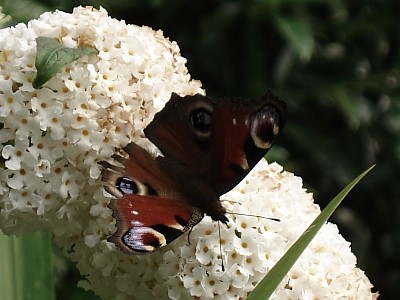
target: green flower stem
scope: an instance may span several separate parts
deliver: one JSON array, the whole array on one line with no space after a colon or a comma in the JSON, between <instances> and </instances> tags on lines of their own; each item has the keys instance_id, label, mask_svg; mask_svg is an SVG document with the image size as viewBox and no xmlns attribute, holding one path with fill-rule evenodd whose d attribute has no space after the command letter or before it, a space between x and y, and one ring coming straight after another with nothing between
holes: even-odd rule
<instances>
[{"instance_id":1,"label":"green flower stem","mask_svg":"<svg viewBox=\"0 0 400 300\"><path fill-rule=\"evenodd\" d=\"M29 234L19 237L12 236L8 237L0 233L0 288L2 300L25 300L34 299L49 300L54 299L54 291L52 263L52 250L51 235L43 233L35 233Z\"/></svg>"}]
</instances>

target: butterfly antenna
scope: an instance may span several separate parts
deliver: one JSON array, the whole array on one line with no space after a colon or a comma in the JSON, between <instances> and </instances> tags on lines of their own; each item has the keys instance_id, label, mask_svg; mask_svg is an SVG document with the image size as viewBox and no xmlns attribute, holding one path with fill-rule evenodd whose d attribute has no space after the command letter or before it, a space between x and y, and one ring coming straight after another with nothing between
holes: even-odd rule
<instances>
[{"instance_id":1,"label":"butterfly antenna","mask_svg":"<svg viewBox=\"0 0 400 300\"><path fill-rule=\"evenodd\" d=\"M188 245L191 245L190 238L190 234L192 233L193 227L191 227L188 233L187 237L188 241Z\"/></svg>"},{"instance_id":2,"label":"butterfly antenna","mask_svg":"<svg viewBox=\"0 0 400 300\"><path fill-rule=\"evenodd\" d=\"M221 230L220 221L218 221L218 230L220 243L219 244L221 259L221 264L222 272L225 272L224 261L223 262L222 249L222 245Z\"/></svg>"},{"instance_id":3,"label":"butterfly antenna","mask_svg":"<svg viewBox=\"0 0 400 300\"><path fill-rule=\"evenodd\" d=\"M226 212L227 214L236 215L246 216L255 217L261 218L274 221L279 222L280 222L280 219L276 218L267 217L256 215L245 214L241 213L227 212Z\"/></svg>"}]
</instances>

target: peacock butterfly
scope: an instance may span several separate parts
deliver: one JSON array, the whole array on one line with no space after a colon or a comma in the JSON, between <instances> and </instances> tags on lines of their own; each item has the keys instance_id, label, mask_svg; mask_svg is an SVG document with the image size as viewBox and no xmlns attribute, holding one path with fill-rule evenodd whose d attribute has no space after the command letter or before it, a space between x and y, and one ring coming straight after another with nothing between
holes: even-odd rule
<instances>
[{"instance_id":1,"label":"peacock butterfly","mask_svg":"<svg viewBox=\"0 0 400 300\"><path fill-rule=\"evenodd\" d=\"M286 105L269 91L260 99L254 100L227 98L215 103L211 98L199 94L182 97L174 93L163 109L155 115L154 120L143 130L146 136L163 154L156 156L134 143L129 144L117 154L112 157L116 163L102 162L102 176L107 191L116 197L110 204L116 223L117 230L108 240L114 243L126 253L137 254L150 253L168 244L201 221L205 213L214 220L227 224L226 211L219 200L220 196L235 187L267 152L276 138L282 130L286 117Z\"/></svg>"}]
</instances>

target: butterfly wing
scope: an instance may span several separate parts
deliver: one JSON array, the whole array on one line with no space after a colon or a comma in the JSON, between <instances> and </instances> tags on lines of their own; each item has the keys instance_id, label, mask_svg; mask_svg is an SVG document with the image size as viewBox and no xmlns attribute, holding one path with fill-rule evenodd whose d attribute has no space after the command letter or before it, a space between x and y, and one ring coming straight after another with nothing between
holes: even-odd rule
<instances>
[{"instance_id":1,"label":"butterfly wing","mask_svg":"<svg viewBox=\"0 0 400 300\"><path fill-rule=\"evenodd\" d=\"M108 240L114 243L126 253L135 254L145 254L150 253L168 244L198 223L203 217L203 213L192 207L182 206L180 201L168 198L161 198L157 196L125 195L122 198L114 200L110 203L110 208L114 211L113 216L117 221L117 230Z\"/></svg>"},{"instance_id":2,"label":"butterfly wing","mask_svg":"<svg viewBox=\"0 0 400 300\"><path fill-rule=\"evenodd\" d=\"M111 201L109 206L113 211L113 216L117 222L117 230L109 239L125 252L133 254L143 254L152 252L166 245L197 224L203 217L203 212L183 201L175 188L175 183L170 180L162 161L155 158L142 148L132 142L113 158L120 166L105 162L101 162L103 179L106 183L106 190L118 198Z\"/></svg>"},{"instance_id":3,"label":"butterfly wing","mask_svg":"<svg viewBox=\"0 0 400 300\"><path fill-rule=\"evenodd\" d=\"M226 98L216 106L212 117L210 150L212 154L210 157L210 165L215 171L211 172L213 185L219 195L226 193L238 184L266 154L282 130L286 119L286 108L285 103L281 101L269 91L265 96L257 100Z\"/></svg>"},{"instance_id":4,"label":"butterfly wing","mask_svg":"<svg viewBox=\"0 0 400 300\"><path fill-rule=\"evenodd\" d=\"M175 93L163 110L155 115L154 119L144 131L147 137L160 149L164 156L178 162L191 170L200 178L211 186L218 196L224 194L238 184L255 165L267 152L276 138L282 130L286 116L285 104L269 92L259 100L253 100L226 98L218 103L213 102L210 98L200 95L181 97Z\"/></svg>"},{"instance_id":5,"label":"butterfly wing","mask_svg":"<svg viewBox=\"0 0 400 300\"><path fill-rule=\"evenodd\" d=\"M283 127L286 115L284 103L275 98L271 92L257 101L228 98L218 103L213 102L210 98L200 95L181 97L174 93L162 111L155 115L154 119L144 131L146 136L160 149L163 155L155 158L142 148L132 142L118 155L113 157L121 166L116 166L103 161L103 179L108 183L105 189L120 199L112 201L110 205L117 220L117 232L109 239L127 253L149 253L164 246L199 222L205 212L214 220L226 223L225 211L219 200L219 196L228 191L241 181L254 166L267 152Z\"/></svg>"},{"instance_id":6,"label":"butterfly wing","mask_svg":"<svg viewBox=\"0 0 400 300\"><path fill-rule=\"evenodd\" d=\"M195 118L204 118L211 117L215 107L215 103L208 97L197 94L193 96L180 97L177 93L173 93L170 99L162 110L156 114L152 122L144 130L146 137L158 147L166 158L191 170L196 174L200 175L204 175L210 171L210 156L209 137L210 133L206 129L202 128L198 129L192 125L199 120Z\"/></svg>"}]
</instances>

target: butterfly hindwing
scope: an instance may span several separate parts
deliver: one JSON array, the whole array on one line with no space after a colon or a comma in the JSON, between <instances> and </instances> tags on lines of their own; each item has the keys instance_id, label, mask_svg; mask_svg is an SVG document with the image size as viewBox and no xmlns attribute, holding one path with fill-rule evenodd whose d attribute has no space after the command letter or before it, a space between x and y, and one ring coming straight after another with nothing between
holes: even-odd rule
<instances>
[{"instance_id":1,"label":"butterfly hindwing","mask_svg":"<svg viewBox=\"0 0 400 300\"><path fill-rule=\"evenodd\" d=\"M196 208L185 203L173 189L174 185L169 179L161 161L156 159L144 149L135 144L131 143L118 154L113 157L116 162L123 166L117 166L109 162L102 162L103 169L102 173L107 191L118 198L110 201L110 207L113 211L113 216L116 220L117 231L109 239L126 253L143 254L152 252L166 245L199 222L203 217L203 213Z\"/></svg>"},{"instance_id":2,"label":"butterfly hindwing","mask_svg":"<svg viewBox=\"0 0 400 300\"><path fill-rule=\"evenodd\" d=\"M110 207L114 212L113 216L117 219L117 231L108 240L113 242L126 253L145 254L152 252L168 244L198 223L203 218L203 214L199 211L192 207L181 205L181 202L170 198L163 198L156 196L124 195L123 198L112 200Z\"/></svg>"}]
</instances>

